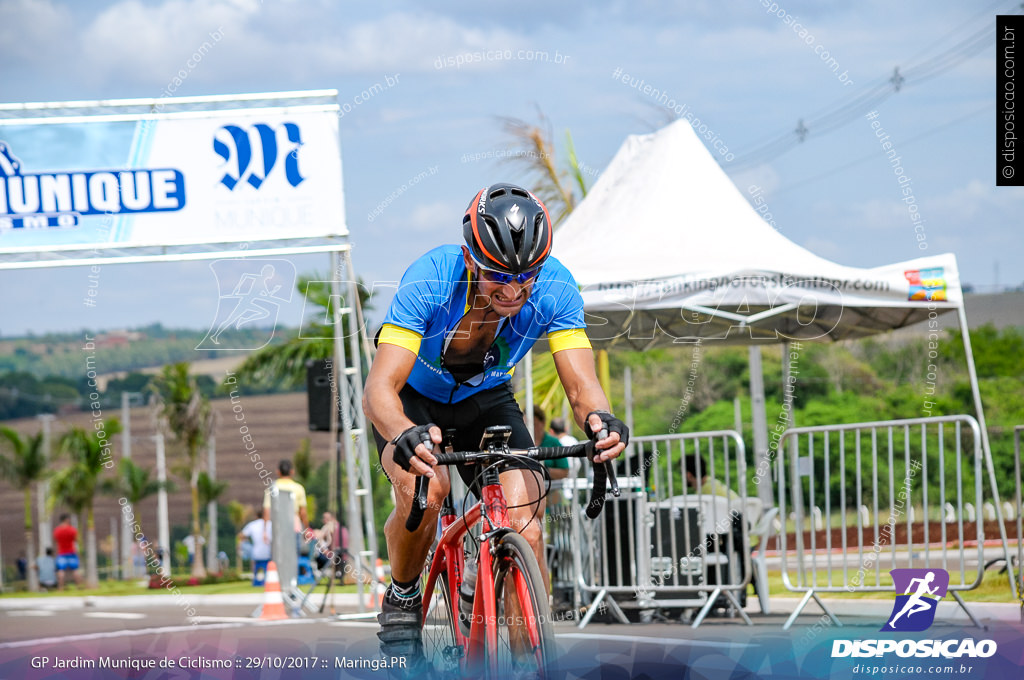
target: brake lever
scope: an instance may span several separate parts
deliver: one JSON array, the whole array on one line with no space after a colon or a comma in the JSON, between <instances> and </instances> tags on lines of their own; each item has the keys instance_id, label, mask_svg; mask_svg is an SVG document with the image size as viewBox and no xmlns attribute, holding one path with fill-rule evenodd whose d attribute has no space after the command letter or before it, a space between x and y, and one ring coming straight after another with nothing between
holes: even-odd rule
<instances>
[{"instance_id":1,"label":"brake lever","mask_svg":"<svg viewBox=\"0 0 1024 680\"><path fill-rule=\"evenodd\" d=\"M422 475L416 476L415 486L411 509L405 524L406 530L411 533L417 530L421 523L428 504L428 495L430 478ZM422 439L422 443L432 448L432 441L428 433L423 433Z\"/></svg>"},{"instance_id":2,"label":"brake lever","mask_svg":"<svg viewBox=\"0 0 1024 680\"><path fill-rule=\"evenodd\" d=\"M612 495L617 498L620 497L621 493L617 480L612 461L608 460L603 462L604 469ZM607 438L608 434L607 429L602 429L597 436L599 440ZM595 446L595 454L598 452Z\"/></svg>"}]
</instances>

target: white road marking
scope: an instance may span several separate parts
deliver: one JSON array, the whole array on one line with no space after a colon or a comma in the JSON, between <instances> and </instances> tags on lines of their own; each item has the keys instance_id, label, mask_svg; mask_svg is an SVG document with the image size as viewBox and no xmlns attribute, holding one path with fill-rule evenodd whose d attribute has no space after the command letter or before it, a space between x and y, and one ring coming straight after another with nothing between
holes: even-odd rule
<instances>
[{"instance_id":1,"label":"white road marking","mask_svg":"<svg viewBox=\"0 0 1024 680\"><path fill-rule=\"evenodd\" d=\"M146 618L146 614L127 612L86 612L83 616L91 618L108 619L135 620Z\"/></svg>"},{"instance_id":2,"label":"white road marking","mask_svg":"<svg viewBox=\"0 0 1024 680\"><path fill-rule=\"evenodd\" d=\"M601 640L618 642L625 641L665 645L669 644L676 645L685 645L695 647L749 647L749 643L693 640L694 639L662 638L644 636L580 633L567 633L565 634L556 634L555 638L568 639Z\"/></svg>"},{"instance_id":3,"label":"white road marking","mask_svg":"<svg viewBox=\"0 0 1024 680\"><path fill-rule=\"evenodd\" d=\"M50 610L12 610L6 613L10 616L35 617L47 617L54 616L57 612Z\"/></svg>"},{"instance_id":4,"label":"white road marking","mask_svg":"<svg viewBox=\"0 0 1024 680\"><path fill-rule=\"evenodd\" d=\"M244 623L221 623L205 625L184 625L132 630L125 630L34 639L4 643L0 643L0 649L8 649L28 647L50 644L62 644L102 639L122 638L164 634L239 628L243 627L296 624L322 624L322 620L312 619L287 619L289 620L271 621L250 620Z\"/></svg>"}]
</instances>

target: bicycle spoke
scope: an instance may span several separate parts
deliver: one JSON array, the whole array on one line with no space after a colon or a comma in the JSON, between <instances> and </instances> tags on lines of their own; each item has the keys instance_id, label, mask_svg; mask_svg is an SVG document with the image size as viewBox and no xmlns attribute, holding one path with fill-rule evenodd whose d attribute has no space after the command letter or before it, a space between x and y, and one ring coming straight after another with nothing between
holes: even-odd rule
<instances>
[{"instance_id":1,"label":"bicycle spoke","mask_svg":"<svg viewBox=\"0 0 1024 680\"><path fill-rule=\"evenodd\" d=\"M430 601L424 603L425 617L422 634L424 654L440 674L450 674L456 678L459 672L463 649L456 644L455 629L456 623L452 618L452 601L445 572L442 571L435 583Z\"/></svg>"}]
</instances>

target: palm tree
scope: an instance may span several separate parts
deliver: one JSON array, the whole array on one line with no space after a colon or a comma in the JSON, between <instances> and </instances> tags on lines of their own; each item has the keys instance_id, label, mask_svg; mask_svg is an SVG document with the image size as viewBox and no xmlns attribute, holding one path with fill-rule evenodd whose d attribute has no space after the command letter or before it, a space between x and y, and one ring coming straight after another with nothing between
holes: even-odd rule
<instances>
[{"instance_id":1,"label":"palm tree","mask_svg":"<svg viewBox=\"0 0 1024 680\"><path fill-rule=\"evenodd\" d=\"M206 507L211 503L216 503L230 485L225 481L218 481L210 477L207 472L200 472L197 481L200 503L200 507ZM210 535L209 540L211 546L215 546L217 541L217 536ZM203 528L205 534L210 530L209 522ZM216 555L218 551L214 548L211 554ZM196 549L198 553L198 543Z\"/></svg>"},{"instance_id":2,"label":"palm tree","mask_svg":"<svg viewBox=\"0 0 1024 680\"><path fill-rule=\"evenodd\" d=\"M244 527L249 517L255 514L255 512L252 505L246 505L237 500L233 500L228 503L227 507L229 518L233 525L236 538L236 572L241 573L243 568L242 561L241 539L238 538L238 535Z\"/></svg>"},{"instance_id":3,"label":"palm tree","mask_svg":"<svg viewBox=\"0 0 1024 680\"><path fill-rule=\"evenodd\" d=\"M158 493L162 487L170 490L173 485L167 481L163 483L151 478L151 470L138 465L131 460L123 458L119 462L115 479L105 479L100 486L101 492L107 495L125 499L131 509L134 519L134 523L143 526L139 507L142 500ZM129 573L126 568L122 573Z\"/></svg>"},{"instance_id":4,"label":"palm tree","mask_svg":"<svg viewBox=\"0 0 1024 680\"><path fill-rule=\"evenodd\" d=\"M28 571L28 590L34 592L38 590L38 575L33 567L36 556L33 528L31 497L32 486L49 474L43 443L43 436L41 432L33 436L22 437L19 433L9 427L0 427L0 442L7 442L5 447L10 449L10 457L0 452L0 476L9 481L14 487L24 489L24 525L29 566Z\"/></svg>"},{"instance_id":5,"label":"palm tree","mask_svg":"<svg viewBox=\"0 0 1024 680\"><path fill-rule=\"evenodd\" d=\"M189 375L189 365L186 361L167 366L156 376L151 384L159 399L158 403L160 427L171 434L173 438L183 450L187 459L191 497L192 521L192 536L196 547L191 574L193 578L200 579L206 576L203 553L199 548L201 535L199 478L201 473L200 466L200 452L206 444L213 427L213 413L208 399L202 396L195 378Z\"/></svg>"},{"instance_id":6,"label":"palm tree","mask_svg":"<svg viewBox=\"0 0 1024 680\"><path fill-rule=\"evenodd\" d=\"M86 516L86 537L85 541L86 569L85 581L88 588L98 588L97 551L93 502L101 483L100 477L103 471L113 465L109 447L106 443L108 437L121 431L120 423L115 419L101 423L101 429L90 431L80 428L72 428L61 437L59 450L70 458L70 465L55 474L51 491L53 498L68 507L80 517L84 512ZM105 433L106 438L101 438L100 432Z\"/></svg>"},{"instance_id":7,"label":"palm tree","mask_svg":"<svg viewBox=\"0 0 1024 680\"><path fill-rule=\"evenodd\" d=\"M566 170L559 169L559 161L553 140L550 121L539 111L539 123L535 124L513 118L502 119L504 130L510 138L510 144L519 151L508 156L508 162L520 168L531 182L530 188L545 204L552 216L553 228L557 228L587 194L588 189L585 177L576 154L571 134L567 129L565 146L567 157ZM534 357L533 368L534 402L550 413L567 399L557 375L552 355L544 354ZM596 353L598 376L610 401L610 378L607 350L600 350Z\"/></svg>"},{"instance_id":8,"label":"palm tree","mask_svg":"<svg viewBox=\"0 0 1024 680\"><path fill-rule=\"evenodd\" d=\"M296 286L298 291L313 307L323 310L304 327L302 333L279 344L271 344L251 354L236 370L237 379L252 384L265 384L281 381L288 387L303 385L306 379L306 363L311 360L317 361L333 357L334 350L333 339L336 332L332 324L319 322L315 319L330 319L333 311L330 305L332 297L330 282L325 277L315 274L299 276ZM360 307L364 311L372 308L369 303L370 293L361 280L356 280ZM348 357L348 363L353 364L352 357Z\"/></svg>"}]
</instances>

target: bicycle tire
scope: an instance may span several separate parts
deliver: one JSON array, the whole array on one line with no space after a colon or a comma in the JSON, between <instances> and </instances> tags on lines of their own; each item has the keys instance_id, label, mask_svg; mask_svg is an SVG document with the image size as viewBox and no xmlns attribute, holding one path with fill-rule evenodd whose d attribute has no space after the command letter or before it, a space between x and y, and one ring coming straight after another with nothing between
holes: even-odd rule
<instances>
[{"instance_id":1,"label":"bicycle tire","mask_svg":"<svg viewBox=\"0 0 1024 680\"><path fill-rule=\"evenodd\" d=\"M424 654L435 670L444 677L459 677L463 651L458 644L455 630L457 623L453 618L453 605L448 578L447 569L442 569L434 582L430 601L424 603L425 611L422 633L422 639ZM428 569L433 559L428 559L427 563Z\"/></svg>"},{"instance_id":2,"label":"bicycle tire","mask_svg":"<svg viewBox=\"0 0 1024 680\"><path fill-rule=\"evenodd\" d=\"M532 548L522 536L516 533L509 533L500 538L496 547L493 566L497 640L497 649L487 649L488 669L496 668L495 678L534 677L549 678L556 674L555 646L551 614L546 589ZM493 667L492 660L497 662Z\"/></svg>"}]
</instances>

